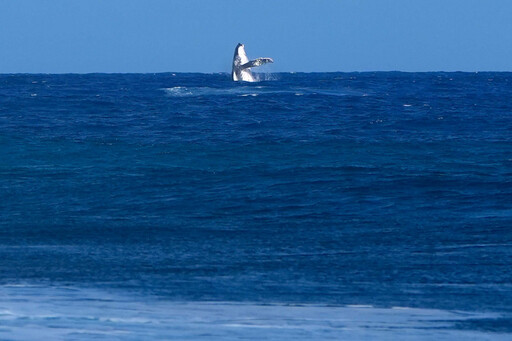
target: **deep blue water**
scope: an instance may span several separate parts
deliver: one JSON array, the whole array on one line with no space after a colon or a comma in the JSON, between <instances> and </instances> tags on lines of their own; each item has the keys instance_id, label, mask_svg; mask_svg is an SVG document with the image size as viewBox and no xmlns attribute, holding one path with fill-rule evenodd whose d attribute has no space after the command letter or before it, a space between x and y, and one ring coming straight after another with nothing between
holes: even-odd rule
<instances>
[{"instance_id":1,"label":"deep blue water","mask_svg":"<svg viewBox=\"0 0 512 341\"><path fill-rule=\"evenodd\" d=\"M512 73L367 73L275 74L258 83L232 83L227 74L160 74L0 75L0 283L130 290L141 295L155 295L171 301L273 302L311 304L368 304L381 307L400 306L457 310L511 312L512 302Z\"/></svg>"}]
</instances>

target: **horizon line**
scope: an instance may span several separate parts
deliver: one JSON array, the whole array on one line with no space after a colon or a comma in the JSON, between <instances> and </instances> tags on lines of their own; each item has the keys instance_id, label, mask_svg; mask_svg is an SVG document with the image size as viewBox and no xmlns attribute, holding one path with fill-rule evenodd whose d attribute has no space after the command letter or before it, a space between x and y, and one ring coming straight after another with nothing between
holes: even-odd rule
<instances>
[{"instance_id":1,"label":"horizon line","mask_svg":"<svg viewBox=\"0 0 512 341\"><path fill-rule=\"evenodd\" d=\"M173 75L182 74L192 74L215 75L230 75L232 72L207 72L185 71L168 71L146 72L114 72L94 71L92 72L0 72L0 75L87 75L100 74L113 75L117 74L121 75L132 74L169 74ZM443 70L417 71L389 70L355 71L294 71L272 72L252 72L258 74L299 74L342 73L512 73L512 70L476 70L472 71L454 70L449 71Z\"/></svg>"}]
</instances>

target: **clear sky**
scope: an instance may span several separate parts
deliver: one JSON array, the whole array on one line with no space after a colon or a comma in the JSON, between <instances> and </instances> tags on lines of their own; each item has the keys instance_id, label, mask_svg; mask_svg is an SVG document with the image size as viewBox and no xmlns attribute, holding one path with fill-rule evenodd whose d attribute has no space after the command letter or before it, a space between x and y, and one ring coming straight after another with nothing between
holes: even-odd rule
<instances>
[{"instance_id":1,"label":"clear sky","mask_svg":"<svg viewBox=\"0 0 512 341\"><path fill-rule=\"evenodd\" d=\"M375 70L430 71L475 71L489 70L512 71L512 0L506 0L205 0L0 0L0 73L127 72L229 72L234 48L239 41L245 43L249 57L272 57L275 61L270 70L274 72L285 71L370 71Z\"/></svg>"}]
</instances>

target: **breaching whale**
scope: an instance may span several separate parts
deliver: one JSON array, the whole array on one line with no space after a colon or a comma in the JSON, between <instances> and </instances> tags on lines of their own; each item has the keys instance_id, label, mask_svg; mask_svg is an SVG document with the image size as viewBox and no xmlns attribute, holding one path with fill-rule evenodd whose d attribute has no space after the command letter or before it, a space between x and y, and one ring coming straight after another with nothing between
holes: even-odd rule
<instances>
[{"instance_id":1,"label":"breaching whale","mask_svg":"<svg viewBox=\"0 0 512 341\"><path fill-rule=\"evenodd\" d=\"M254 78L251 72L250 73L250 68L259 66L263 65L267 63L273 63L273 60L270 58L258 58L254 60L249 61L244 48L243 44L239 43L235 49L232 68L232 77L233 81L242 81L253 82Z\"/></svg>"}]
</instances>

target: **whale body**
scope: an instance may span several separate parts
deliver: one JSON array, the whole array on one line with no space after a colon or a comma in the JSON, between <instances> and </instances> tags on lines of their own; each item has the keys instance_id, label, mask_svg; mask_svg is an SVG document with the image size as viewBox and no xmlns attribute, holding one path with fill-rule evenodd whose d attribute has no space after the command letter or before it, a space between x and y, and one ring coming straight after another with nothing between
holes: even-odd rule
<instances>
[{"instance_id":1,"label":"whale body","mask_svg":"<svg viewBox=\"0 0 512 341\"><path fill-rule=\"evenodd\" d=\"M255 80L249 68L260 66L268 63L273 63L273 60L270 58L258 58L254 60L249 61L245 51L244 45L239 42L235 49L233 60L232 73L232 77L233 81L243 81L252 82Z\"/></svg>"}]
</instances>

